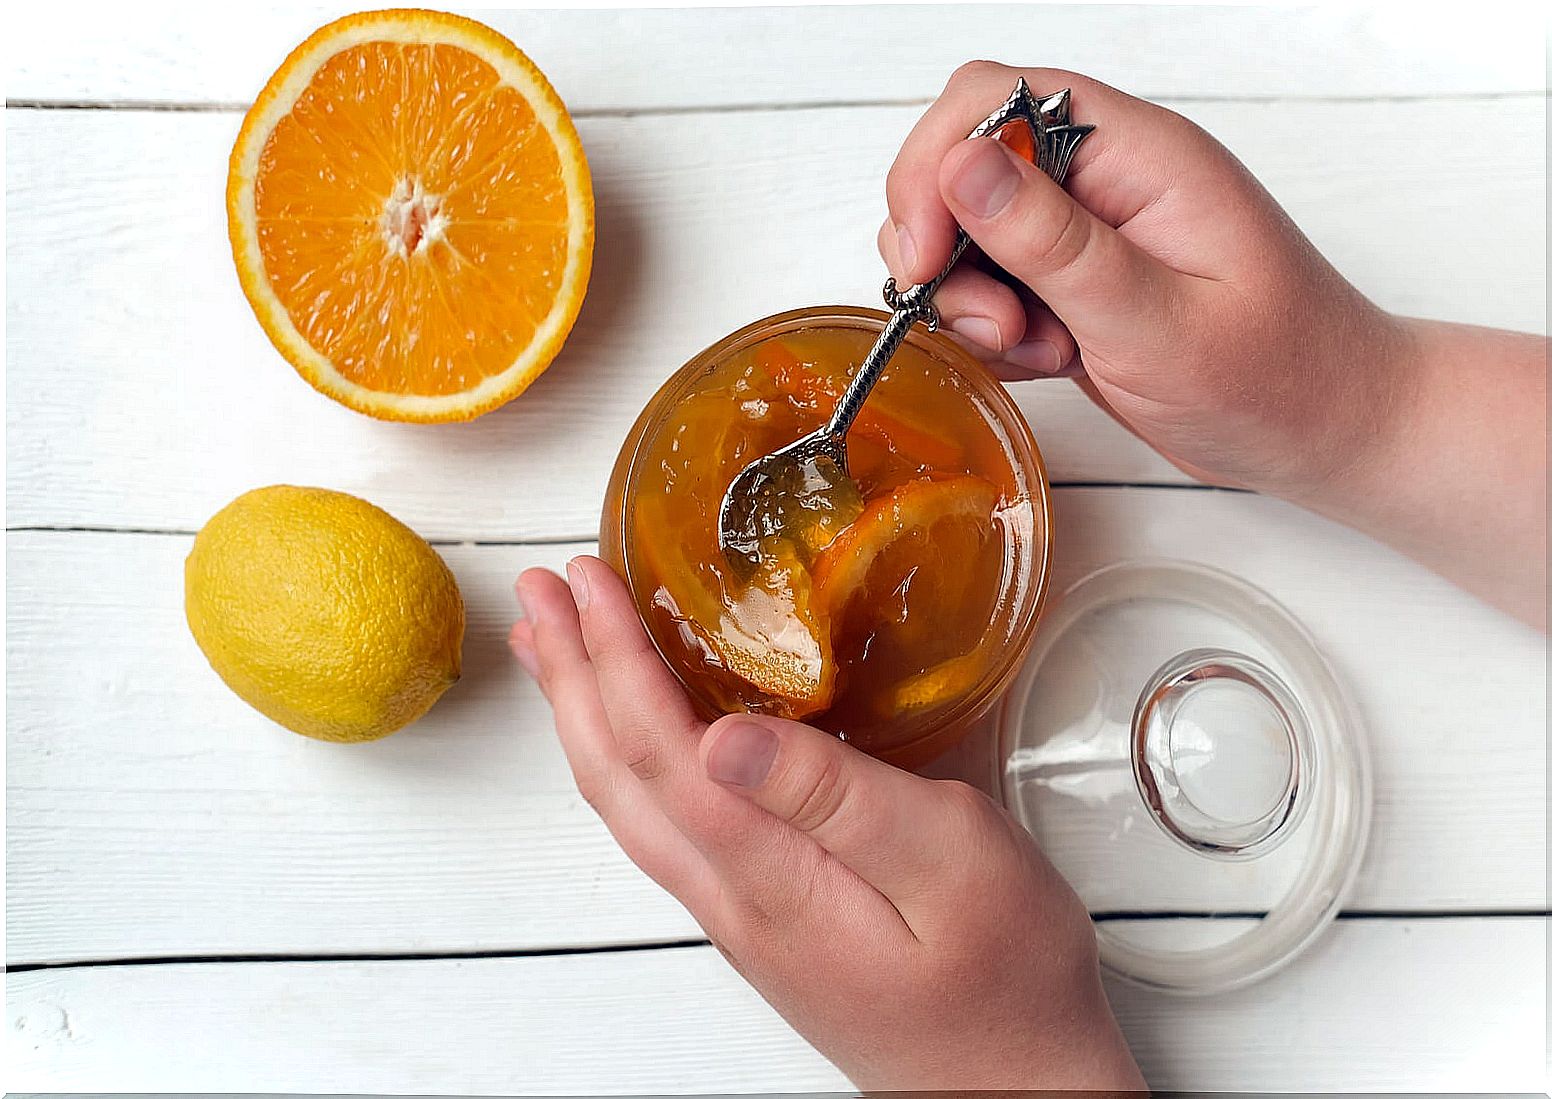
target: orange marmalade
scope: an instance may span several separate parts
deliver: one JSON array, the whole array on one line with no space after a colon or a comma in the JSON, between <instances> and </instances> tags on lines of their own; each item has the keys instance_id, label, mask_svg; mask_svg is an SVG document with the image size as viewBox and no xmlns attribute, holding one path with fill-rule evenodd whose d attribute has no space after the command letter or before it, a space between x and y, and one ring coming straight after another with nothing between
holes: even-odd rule
<instances>
[{"instance_id":1,"label":"orange marmalade","mask_svg":"<svg viewBox=\"0 0 1552 1099\"><path fill-rule=\"evenodd\" d=\"M875 310L831 308L782 314L737 332L687 364L649 403L624 446L609 486L600 538L602 554L625 576L652 640L708 719L737 709L808 721L890 762L917 766L951 746L1000 694L1025 651L1045 593L1049 545L1047 485L1037 449L1017 408L981 365L945 338L914 330L891 362L847 436L848 470L860 494L839 505L793 496L791 530L763 540L756 560L724 555L717 542L718 511L727 486L743 467L822 425L888 316Z\"/></svg>"}]
</instances>

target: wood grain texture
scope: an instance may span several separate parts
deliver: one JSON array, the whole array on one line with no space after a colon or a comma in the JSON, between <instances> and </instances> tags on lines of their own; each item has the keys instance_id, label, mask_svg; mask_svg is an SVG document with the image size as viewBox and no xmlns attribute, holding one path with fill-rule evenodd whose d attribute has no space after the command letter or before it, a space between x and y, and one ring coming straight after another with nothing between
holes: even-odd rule
<instances>
[{"instance_id":1,"label":"wood grain texture","mask_svg":"<svg viewBox=\"0 0 1552 1099\"><path fill-rule=\"evenodd\" d=\"M156 955L474 950L642 942L699 935L688 915L629 864L574 790L541 696L511 663L502 640L516 608L509 585L524 566L558 564L588 546L444 546L470 607L464 679L418 726L380 742L345 747L306 740L275 727L230 694L204 663L182 620L182 564L189 538L122 534L22 533L8 536L8 937L11 963ZM1545 898L1545 641L1369 541L1271 500L1206 490L1058 489L1058 591L1095 566L1132 556L1180 557L1223 568L1264 587L1304 621L1352 691L1370 727L1377 799L1373 838L1351 907L1414 910L1543 907ZM1199 900L1158 868L1095 866L1085 872L1113 910L1195 910ZM1253 898L1221 897L1230 910Z\"/></svg>"},{"instance_id":2,"label":"wood grain texture","mask_svg":"<svg viewBox=\"0 0 1552 1099\"><path fill-rule=\"evenodd\" d=\"M876 303L883 175L902 137L957 64L975 56L1069 66L1180 109L1225 140L1349 277L1388 309L1545 332L1545 21L1483 4L1461 19L1399 8L1010 7L495 12L481 15L530 51L578 114L597 186L600 231L593 287L576 332L554 369L520 402L469 427L378 425L309 391L262 338L233 278L221 203L226 156L244 106L290 47L340 8L125 7L103 12L37 4L10 14L7 92L13 103L173 105L192 111L7 110L7 525L192 530L239 491L277 481L325 484L367 496L434 538L582 544L444 546L471 608L465 679L422 725L377 744L340 748L288 735L243 706L210 673L181 620L183 537L70 531L7 534L7 930L9 963L252 953L458 953L665 942L699 935L691 918L626 860L571 785L544 702L503 650L515 572L589 548L605 473L627 424L662 378L700 347L760 314L812 302ZM1262 585L1301 617L1353 689L1370 728L1377 798L1373 838L1349 909L1456 912L1450 919L1346 919L1289 971L1240 994L1192 1002L1114 986L1117 1011L1154 1087L1173 1089L1546 1089L1546 921L1468 913L1546 907L1546 644L1368 541L1263 499L1202 491L1061 489L1059 583L1119 557L1161 555L1213 563ZM14 1089L570 1092L845 1089L844 1082L706 947L567 956L415 961L94 966L7 976L6 1085ZM1018 391L1058 481L1179 484L1185 479L1101 416L1066 382ZM1153 867L1079 869L1117 907L1187 908L1195 900ZM1159 933L1216 933L1222 921L1150 922Z\"/></svg>"},{"instance_id":3,"label":"wood grain texture","mask_svg":"<svg viewBox=\"0 0 1552 1099\"><path fill-rule=\"evenodd\" d=\"M21 1089L527 1094L849 1090L845 1079L800 1040L708 946L658 951L511 959L146 966L33 972L8 975L6 1042L12 1088ZM1544 1087L1546 1036L1542 982L1547 926L1542 919L1341 921L1297 963L1260 986L1208 1000L1188 1001L1113 983L1111 1000L1152 1087L1173 1090L1537 1090Z\"/></svg>"},{"instance_id":4,"label":"wood grain texture","mask_svg":"<svg viewBox=\"0 0 1552 1099\"><path fill-rule=\"evenodd\" d=\"M312 392L266 342L238 289L225 239L222 188L235 114L8 111L8 525L91 526L193 530L232 496L261 483L322 484L368 496L432 537L456 539L590 539L606 474L626 429L655 387L694 352L757 316L807 303L876 301L881 274L872 239L883 214L881 178L919 108L875 108L594 119L581 124L596 179L600 228L594 282L575 332L553 368L515 403L472 424L437 427L375 423ZM1545 110L1542 100L1301 103L1295 121L1284 103L1196 103L1187 110L1236 150L1336 263L1382 305L1405 312L1537 330L1545 328ZM1091 406L1069 382L1038 382L1015 387L1057 481L1172 483L1185 478ZM1313 156L1301 133L1320 133L1320 156Z\"/></svg>"},{"instance_id":5,"label":"wood grain texture","mask_svg":"<svg viewBox=\"0 0 1552 1099\"><path fill-rule=\"evenodd\" d=\"M1545 91L1544 24L1527 5L1478 4L1467 20L1393 7L1354 5L1316 8L1090 5L931 6L656 10L468 11L509 36L545 70L573 110L584 112L929 99L937 94L955 65L977 57L1078 70L1147 97L1240 97L1422 96ZM84 21L63 8L34 5L16 12L11 30L19 43L6 91L13 99L99 102L248 103L291 48L320 24L350 8L338 5L277 11L164 8L109 10ZM619 64L644 43L652 44L652 64Z\"/></svg>"}]
</instances>

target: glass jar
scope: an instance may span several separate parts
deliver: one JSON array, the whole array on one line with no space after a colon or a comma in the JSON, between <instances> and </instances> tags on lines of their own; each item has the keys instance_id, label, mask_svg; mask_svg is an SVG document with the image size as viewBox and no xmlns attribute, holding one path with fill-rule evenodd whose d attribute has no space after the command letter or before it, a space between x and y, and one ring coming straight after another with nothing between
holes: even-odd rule
<instances>
[{"instance_id":1,"label":"glass jar","mask_svg":"<svg viewBox=\"0 0 1552 1099\"><path fill-rule=\"evenodd\" d=\"M1041 456L1023 416L997 380L981 364L951 340L918 327L911 331L898 356L941 378L929 416L943 409L937 400L963 400L992 429L1013 480L996 515L1003 542L1002 574L971 681L960 684L951 696L890 723L885 732L850 735L818 713L812 720L882 759L904 767L918 768L948 750L997 702L1012 681L1028 649L1047 594L1051 549L1049 486ZM652 604L657 591L641 558L649 539L675 539L684 534L679 530L647 529L638 518L638 487L648 455L654 454L677 410L709 384L710 375L730 358L773 339L845 330L865 334L864 346L883 328L889 314L866 308L827 306L789 311L759 320L719 340L681 367L650 400L625 438L605 495L599 538L601 556L624 577L655 646L683 683L701 716L711 720L729 708L705 669L687 657L681 633ZM699 511L712 525L725 482ZM887 372L875 397L890 384Z\"/></svg>"}]
</instances>

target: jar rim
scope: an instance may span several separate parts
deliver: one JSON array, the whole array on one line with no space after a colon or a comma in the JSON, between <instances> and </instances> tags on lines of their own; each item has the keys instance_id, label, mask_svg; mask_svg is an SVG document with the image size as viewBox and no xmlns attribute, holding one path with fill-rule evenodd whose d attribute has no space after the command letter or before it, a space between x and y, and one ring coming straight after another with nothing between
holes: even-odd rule
<instances>
[{"instance_id":1,"label":"jar rim","mask_svg":"<svg viewBox=\"0 0 1552 1099\"><path fill-rule=\"evenodd\" d=\"M1043 457L1023 414L1001 383L975 358L947 338L915 326L905 340L957 374L986 405L1012 444L1011 449L1025 479L1037 526L1030 537L1013 540L1030 556L1028 580L1014 596L1018 601L1009 613L1003 649L980 684L935 716L932 725L918 737L882 753L883 758L906 754L931 740L936 732L978 719L988 712L1012 681L1026 653L1049 592L1052 563L1051 504L1050 487ZM635 598L637 593L632 554L634 514L628 502L633 499L642 459L672 409L712 365L767 338L802 329L847 328L880 331L891 315L876 308L841 305L816 305L782 311L751 322L717 340L687 360L652 399L632 432L635 440L621 482L617 529L625 582ZM661 656L673 667L652 629L646 632Z\"/></svg>"}]
</instances>

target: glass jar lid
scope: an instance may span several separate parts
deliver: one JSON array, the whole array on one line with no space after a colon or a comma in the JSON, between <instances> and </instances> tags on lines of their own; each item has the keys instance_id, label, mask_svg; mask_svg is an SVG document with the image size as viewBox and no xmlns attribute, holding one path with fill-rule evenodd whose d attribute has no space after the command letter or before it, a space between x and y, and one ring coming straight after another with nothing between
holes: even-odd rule
<instances>
[{"instance_id":1,"label":"glass jar lid","mask_svg":"<svg viewBox=\"0 0 1552 1099\"><path fill-rule=\"evenodd\" d=\"M1077 582L1049 612L999 716L1003 799L1077 891L1095 918L1103 964L1119 975L1158 989L1202 993L1237 988L1265 976L1293 958L1333 919L1354 878L1366 840L1371 796L1364 738L1357 712L1302 626L1267 594L1226 573L1183 562L1132 561L1106 567Z\"/></svg>"}]
</instances>

